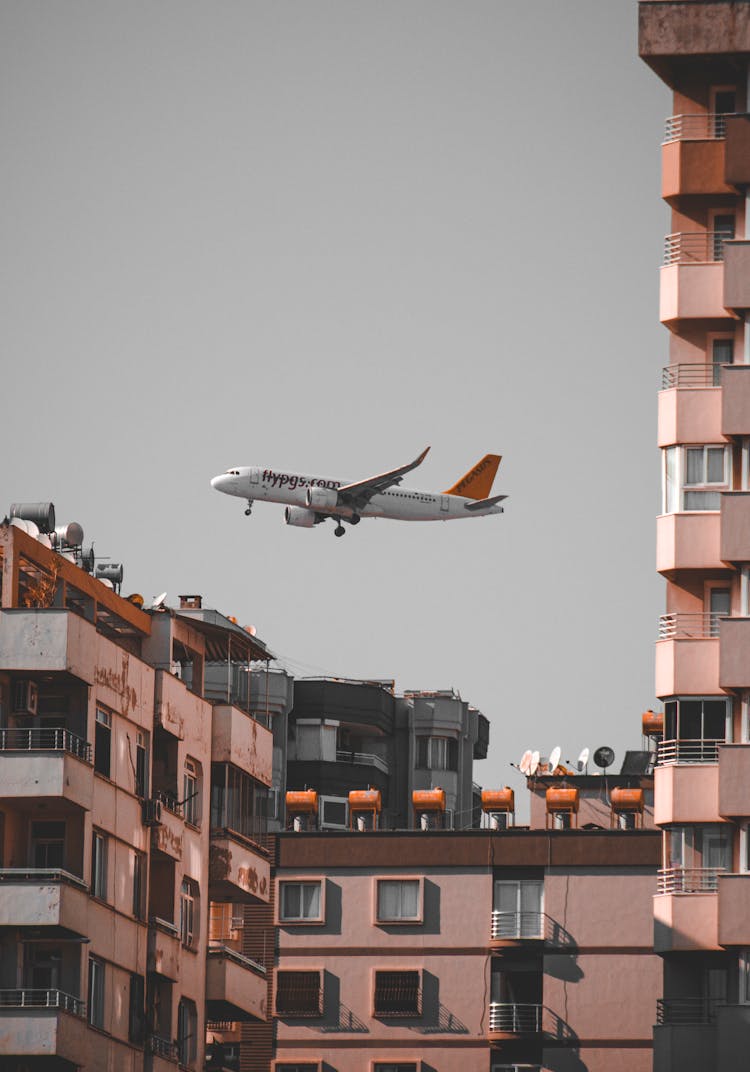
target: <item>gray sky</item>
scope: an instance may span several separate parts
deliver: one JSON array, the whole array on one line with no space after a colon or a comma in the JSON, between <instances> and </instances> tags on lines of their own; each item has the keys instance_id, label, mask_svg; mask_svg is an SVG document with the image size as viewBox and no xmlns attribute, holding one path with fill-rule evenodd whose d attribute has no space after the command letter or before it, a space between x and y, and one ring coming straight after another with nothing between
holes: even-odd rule
<instances>
[{"instance_id":1,"label":"gray sky","mask_svg":"<svg viewBox=\"0 0 750 1072\"><path fill-rule=\"evenodd\" d=\"M60 521L78 519L100 553L125 562L124 592L195 592L257 631L298 672L396 678L398 688L456 688L492 719L491 757L475 769L484 786L522 783L508 765L528 746L574 758L583 745L598 746L640 747L640 712L653 703L653 649L662 588L653 568L658 469L655 430L658 369L667 362L667 333L658 324L658 266L667 215L659 199L659 148L668 92L638 59L635 0L280 2L136 2L4 0L0 6L0 136L3 152L1 309L5 377L0 502L53 499ZM329 524L310 531L284 527L282 507L261 504L247 520L240 502L211 491L209 477L235 464L259 464L355 479L407 462L429 443L433 450L409 485L444 489L488 450L504 454L495 490L509 493L505 515L458 524L364 523L337 541Z\"/></svg>"}]
</instances>

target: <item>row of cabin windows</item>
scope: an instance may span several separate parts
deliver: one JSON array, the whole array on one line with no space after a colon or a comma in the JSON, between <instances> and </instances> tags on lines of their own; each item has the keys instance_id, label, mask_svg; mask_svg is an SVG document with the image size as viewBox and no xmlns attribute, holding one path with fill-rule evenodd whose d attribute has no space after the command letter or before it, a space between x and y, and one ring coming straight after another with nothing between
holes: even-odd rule
<instances>
[{"instance_id":1,"label":"row of cabin windows","mask_svg":"<svg viewBox=\"0 0 750 1072\"><path fill-rule=\"evenodd\" d=\"M405 1016L413 1018L422 1014L422 976L420 970L377 970L375 974L373 998L373 1015L380 1017ZM276 983L276 1012L278 1016L317 1017L323 1013L323 973L316 970L282 970L277 972Z\"/></svg>"}]
</instances>

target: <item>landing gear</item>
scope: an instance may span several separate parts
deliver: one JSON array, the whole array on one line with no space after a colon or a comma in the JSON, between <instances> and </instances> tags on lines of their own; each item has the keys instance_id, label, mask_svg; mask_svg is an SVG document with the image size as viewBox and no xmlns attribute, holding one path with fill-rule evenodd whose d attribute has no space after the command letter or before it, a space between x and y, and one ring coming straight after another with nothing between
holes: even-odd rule
<instances>
[{"instance_id":1,"label":"landing gear","mask_svg":"<svg viewBox=\"0 0 750 1072\"><path fill-rule=\"evenodd\" d=\"M335 527L334 533L336 537L342 537L345 533L345 529L340 523Z\"/></svg>"},{"instance_id":2,"label":"landing gear","mask_svg":"<svg viewBox=\"0 0 750 1072\"><path fill-rule=\"evenodd\" d=\"M248 498L247 503L247 507L244 512L245 512L245 516L250 516L252 512L253 500Z\"/></svg>"},{"instance_id":3,"label":"landing gear","mask_svg":"<svg viewBox=\"0 0 750 1072\"><path fill-rule=\"evenodd\" d=\"M353 514L349 520L350 525L357 525L361 519L360 515Z\"/></svg>"}]
</instances>

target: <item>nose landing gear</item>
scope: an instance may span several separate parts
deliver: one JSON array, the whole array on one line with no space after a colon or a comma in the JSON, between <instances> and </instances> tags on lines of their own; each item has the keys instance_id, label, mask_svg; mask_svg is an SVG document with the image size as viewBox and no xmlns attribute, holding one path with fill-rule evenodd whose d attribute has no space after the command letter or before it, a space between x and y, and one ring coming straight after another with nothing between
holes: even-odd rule
<instances>
[{"instance_id":1,"label":"nose landing gear","mask_svg":"<svg viewBox=\"0 0 750 1072\"><path fill-rule=\"evenodd\" d=\"M342 537L345 533L345 528L339 523L334 530L335 537Z\"/></svg>"},{"instance_id":2,"label":"nose landing gear","mask_svg":"<svg viewBox=\"0 0 750 1072\"><path fill-rule=\"evenodd\" d=\"M244 512L246 516L250 516L252 512L253 500L248 498L247 503L247 507Z\"/></svg>"}]
</instances>

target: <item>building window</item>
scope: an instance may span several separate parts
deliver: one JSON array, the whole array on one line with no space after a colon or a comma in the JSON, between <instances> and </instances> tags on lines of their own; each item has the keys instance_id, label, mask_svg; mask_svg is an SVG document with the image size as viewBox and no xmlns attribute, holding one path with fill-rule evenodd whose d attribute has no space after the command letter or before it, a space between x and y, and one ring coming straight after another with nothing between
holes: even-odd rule
<instances>
[{"instance_id":1,"label":"building window","mask_svg":"<svg viewBox=\"0 0 750 1072\"><path fill-rule=\"evenodd\" d=\"M65 822L44 822L32 822L31 829L31 842L33 867L42 870L51 870L62 869L64 865Z\"/></svg>"},{"instance_id":2,"label":"building window","mask_svg":"<svg viewBox=\"0 0 750 1072\"><path fill-rule=\"evenodd\" d=\"M94 770L109 778L111 770L111 730L112 718L109 712L97 707L96 712L94 755Z\"/></svg>"},{"instance_id":3,"label":"building window","mask_svg":"<svg viewBox=\"0 0 750 1072\"><path fill-rule=\"evenodd\" d=\"M180 1065L191 1067L195 1064L197 1053L197 1013L195 1005L192 1001L182 998L178 1007L178 1031L177 1035L178 1057Z\"/></svg>"},{"instance_id":4,"label":"building window","mask_svg":"<svg viewBox=\"0 0 750 1072\"><path fill-rule=\"evenodd\" d=\"M730 871L732 862L732 845L731 832L720 824L696 824L692 825L676 825L665 829L665 867L675 873L672 892L692 893L709 892L717 888L717 872Z\"/></svg>"},{"instance_id":5,"label":"building window","mask_svg":"<svg viewBox=\"0 0 750 1072\"><path fill-rule=\"evenodd\" d=\"M458 741L453 738L430 736L421 736L416 738L416 767L420 769L441 770L458 770Z\"/></svg>"},{"instance_id":6,"label":"building window","mask_svg":"<svg viewBox=\"0 0 750 1072\"><path fill-rule=\"evenodd\" d=\"M146 854L137 851L134 853L133 868L133 914L136 919L145 919L146 866Z\"/></svg>"},{"instance_id":7,"label":"building window","mask_svg":"<svg viewBox=\"0 0 750 1072\"><path fill-rule=\"evenodd\" d=\"M317 971L278 971L276 975L276 1013L281 1016L316 1017L322 1014L322 996L321 973Z\"/></svg>"},{"instance_id":8,"label":"building window","mask_svg":"<svg viewBox=\"0 0 750 1072\"><path fill-rule=\"evenodd\" d=\"M200 764L189 756L185 761L183 776L183 812L185 820L194 826L198 826L200 822Z\"/></svg>"},{"instance_id":9,"label":"building window","mask_svg":"<svg viewBox=\"0 0 750 1072\"><path fill-rule=\"evenodd\" d=\"M493 899L492 939L519 939L524 938L537 939L543 937L543 882L536 880L498 880L494 882Z\"/></svg>"},{"instance_id":10,"label":"building window","mask_svg":"<svg viewBox=\"0 0 750 1072\"><path fill-rule=\"evenodd\" d=\"M702 511L719 510L721 503L721 490L729 488L731 453L730 447L708 445L704 446L668 446L664 451L662 512L666 514L684 511Z\"/></svg>"},{"instance_id":11,"label":"building window","mask_svg":"<svg viewBox=\"0 0 750 1072\"><path fill-rule=\"evenodd\" d=\"M420 879L393 880L377 880L377 922L409 923L422 921L422 883Z\"/></svg>"},{"instance_id":12,"label":"building window","mask_svg":"<svg viewBox=\"0 0 750 1072\"><path fill-rule=\"evenodd\" d=\"M94 830L92 837L91 895L105 901L107 897L107 852L108 844L106 835L98 831Z\"/></svg>"},{"instance_id":13,"label":"building window","mask_svg":"<svg viewBox=\"0 0 750 1072\"><path fill-rule=\"evenodd\" d=\"M280 922L321 922L323 918L322 913L322 884L320 880L313 882L280 882Z\"/></svg>"},{"instance_id":14,"label":"building window","mask_svg":"<svg viewBox=\"0 0 750 1072\"><path fill-rule=\"evenodd\" d=\"M373 1067L373 1072L420 1072L417 1063L413 1062L400 1062L396 1063L388 1062L376 1062Z\"/></svg>"},{"instance_id":15,"label":"building window","mask_svg":"<svg viewBox=\"0 0 750 1072\"><path fill-rule=\"evenodd\" d=\"M142 731L138 731L136 737L135 791L137 796L144 798L148 795L148 751L146 734Z\"/></svg>"},{"instance_id":16,"label":"building window","mask_svg":"<svg viewBox=\"0 0 750 1072\"><path fill-rule=\"evenodd\" d=\"M88 1020L91 1025L98 1028L104 1028L105 963L94 956L89 956L88 996Z\"/></svg>"},{"instance_id":17,"label":"building window","mask_svg":"<svg viewBox=\"0 0 750 1072\"><path fill-rule=\"evenodd\" d=\"M409 1016L417 1016L421 1014L421 973L417 970L408 970L404 971L375 971L374 1015L380 1017Z\"/></svg>"},{"instance_id":18,"label":"building window","mask_svg":"<svg viewBox=\"0 0 750 1072\"><path fill-rule=\"evenodd\" d=\"M716 261L723 261L724 253L724 243L735 238L735 217L733 213L718 212L713 214L711 221L712 233L712 259Z\"/></svg>"},{"instance_id":19,"label":"building window","mask_svg":"<svg viewBox=\"0 0 750 1072\"><path fill-rule=\"evenodd\" d=\"M713 386L721 386L721 366L733 363L734 347L734 341L732 337L716 337L711 340L711 349L712 369L713 375L712 380Z\"/></svg>"},{"instance_id":20,"label":"building window","mask_svg":"<svg viewBox=\"0 0 750 1072\"><path fill-rule=\"evenodd\" d=\"M249 775L229 764L211 764L211 826L215 829L230 829L251 839L264 835L267 831L268 789Z\"/></svg>"},{"instance_id":21,"label":"building window","mask_svg":"<svg viewBox=\"0 0 750 1072\"><path fill-rule=\"evenodd\" d=\"M712 698L696 698L682 699L678 698L664 702L664 741L659 754L667 759L672 758L670 751L675 751L674 759L680 762L718 762L718 743L727 740L728 716L731 708L727 700ZM678 747L670 750L667 743L675 741Z\"/></svg>"},{"instance_id":22,"label":"building window","mask_svg":"<svg viewBox=\"0 0 750 1072\"><path fill-rule=\"evenodd\" d=\"M145 1036L145 981L143 976L132 974L130 978L129 1005L129 1022L128 1037L130 1041L136 1044L143 1044Z\"/></svg>"},{"instance_id":23,"label":"building window","mask_svg":"<svg viewBox=\"0 0 750 1072\"><path fill-rule=\"evenodd\" d=\"M198 912L198 905L199 895L197 882L186 877L181 884L180 897L180 938L184 946L191 947L197 943L197 929L199 917Z\"/></svg>"}]
</instances>

